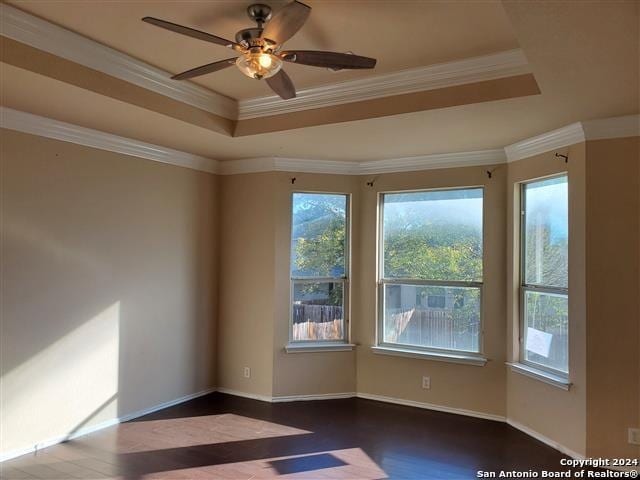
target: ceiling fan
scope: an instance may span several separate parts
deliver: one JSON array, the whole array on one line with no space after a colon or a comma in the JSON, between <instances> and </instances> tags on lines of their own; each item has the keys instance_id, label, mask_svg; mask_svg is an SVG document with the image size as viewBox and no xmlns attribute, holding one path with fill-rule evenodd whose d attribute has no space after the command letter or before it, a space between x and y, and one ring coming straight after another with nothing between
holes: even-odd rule
<instances>
[{"instance_id":1,"label":"ceiling fan","mask_svg":"<svg viewBox=\"0 0 640 480\"><path fill-rule=\"evenodd\" d=\"M295 0L272 15L272 8L264 4L252 4L247 9L247 14L258 26L241 30L235 34L235 42L195 29L152 17L143 17L143 21L168 30L235 50L240 56L222 60L191 69L173 76L172 79L183 80L218 71L235 64L243 74L255 79L265 79L270 88L284 100L296 97L295 88L290 78L282 68L284 62L289 62L335 70L348 69L373 69L377 59L346 53L306 50L282 50L283 43L288 40L303 26L311 11L311 7Z\"/></svg>"}]
</instances>

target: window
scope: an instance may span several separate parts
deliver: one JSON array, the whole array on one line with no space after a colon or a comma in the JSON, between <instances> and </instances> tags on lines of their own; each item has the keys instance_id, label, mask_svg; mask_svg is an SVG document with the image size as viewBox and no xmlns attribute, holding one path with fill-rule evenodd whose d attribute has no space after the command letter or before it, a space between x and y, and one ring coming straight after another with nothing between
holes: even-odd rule
<instances>
[{"instance_id":1,"label":"window","mask_svg":"<svg viewBox=\"0 0 640 480\"><path fill-rule=\"evenodd\" d=\"M483 269L483 192L482 188L460 189L381 194L381 236L379 294L379 345L410 350L423 350L439 353L454 352L480 353L482 273Z\"/></svg>"},{"instance_id":2,"label":"window","mask_svg":"<svg viewBox=\"0 0 640 480\"><path fill-rule=\"evenodd\" d=\"M447 298L443 295L429 295L427 305L431 308L445 308L445 298Z\"/></svg>"},{"instance_id":3,"label":"window","mask_svg":"<svg viewBox=\"0 0 640 480\"><path fill-rule=\"evenodd\" d=\"M342 194L307 193L294 193L292 209L291 262L291 317L290 342L321 342L326 341L341 342L346 340L346 332L348 288L349 196Z\"/></svg>"},{"instance_id":4,"label":"window","mask_svg":"<svg viewBox=\"0 0 640 480\"><path fill-rule=\"evenodd\" d=\"M520 354L522 363L565 376L568 374L568 182L566 174L552 178L524 183L522 187L521 202L521 289L520 302L521 318L520 339L521 343Z\"/></svg>"}]
</instances>

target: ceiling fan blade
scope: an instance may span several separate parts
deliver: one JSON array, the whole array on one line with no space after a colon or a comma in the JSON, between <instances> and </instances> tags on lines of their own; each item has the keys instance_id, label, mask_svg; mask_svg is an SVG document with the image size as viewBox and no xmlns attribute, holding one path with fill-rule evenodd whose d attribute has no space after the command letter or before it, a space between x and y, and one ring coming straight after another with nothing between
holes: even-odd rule
<instances>
[{"instance_id":1,"label":"ceiling fan blade","mask_svg":"<svg viewBox=\"0 0 640 480\"><path fill-rule=\"evenodd\" d=\"M270 88L276 93L283 99L290 99L296 97L296 91L294 86L289 76L281 69L277 74L271 77L266 79L266 81Z\"/></svg>"},{"instance_id":2,"label":"ceiling fan blade","mask_svg":"<svg viewBox=\"0 0 640 480\"><path fill-rule=\"evenodd\" d=\"M170 78L177 80L182 80L191 78L218 71L228 67L235 64L236 60L236 57L223 60L200 66L175 75Z\"/></svg>"},{"instance_id":3,"label":"ceiling fan blade","mask_svg":"<svg viewBox=\"0 0 640 480\"><path fill-rule=\"evenodd\" d=\"M280 57L286 61L299 64L337 69L370 69L375 67L377 59L350 54L333 52L302 50L296 50L294 51L285 51L280 53Z\"/></svg>"},{"instance_id":4,"label":"ceiling fan blade","mask_svg":"<svg viewBox=\"0 0 640 480\"><path fill-rule=\"evenodd\" d=\"M191 37L237 50L242 48L240 45L234 42L208 33L177 24L152 17L143 17L142 21L171 31Z\"/></svg>"},{"instance_id":5,"label":"ceiling fan blade","mask_svg":"<svg viewBox=\"0 0 640 480\"><path fill-rule=\"evenodd\" d=\"M272 19L267 23L261 37L271 40L277 44L282 44L294 35L303 25L306 21L311 11L310 7L296 0L294 0L274 14Z\"/></svg>"}]
</instances>

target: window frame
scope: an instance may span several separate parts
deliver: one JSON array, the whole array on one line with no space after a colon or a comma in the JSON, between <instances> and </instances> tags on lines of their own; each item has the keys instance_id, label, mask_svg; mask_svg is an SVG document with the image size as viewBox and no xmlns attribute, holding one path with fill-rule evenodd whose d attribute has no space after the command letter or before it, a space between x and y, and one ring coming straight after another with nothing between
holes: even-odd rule
<instances>
[{"instance_id":1,"label":"window frame","mask_svg":"<svg viewBox=\"0 0 640 480\"><path fill-rule=\"evenodd\" d=\"M376 332L375 336L377 348L393 350L400 352L414 353L428 357L458 358L477 359L484 365L484 277L486 263L485 250L485 226L486 220L485 197L485 185L472 185L470 186L461 186L389 191L378 192L377 203L378 207L377 230L377 269L376 280L377 284L376 293L377 297L376 322ZM455 281L423 280L402 278L384 279L384 196L390 194L398 194L464 190L472 190L479 189L482 193L482 281ZM416 286L467 287L479 289L480 312L480 319L478 333L478 351L458 350L407 344L384 342L385 297L384 292L385 286L394 284Z\"/></svg>"},{"instance_id":2,"label":"window frame","mask_svg":"<svg viewBox=\"0 0 640 480\"><path fill-rule=\"evenodd\" d=\"M351 311L350 292L351 252L351 240L352 236L351 229L351 193L328 191L304 190L296 190L291 192L289 205L290 219L289 244L289 314L288 337L288 346L293 348L325 346L340 346L349 345L350 333L350 315ZM340 195L345 197L345 269L343 277L317 277L303 276L293 277L292 272L293 263L292 258L291 243L293 231L293 199L296 194ZM343 290L343 334L342 339L336 340L293 340L293 313L294 291L295 283L341 283Z\"/></svg>"},{"instance_id":3,"label":"window frame","mask_svg":"<svg viewBox=\"0 0 640 480\"><path fill-rule=\"evenodd\" d=\"M569 342L570 331L567 327L567 372L549 367L526 359L526 348L524 344L525 334L525 297L527 292L543 293L566 296L569 303L569 272L567 266L567 287L559 287L537 284L526 283L526 189L526 185L556 178L567 177L567 193L569 186L569 177L568 172L564 171L549 175L519 182L519 206L520 210L519 221L519 262L518 301L519 322L518 343L519 349L518 362L526 367L553 375L568 380L569 376L570 357ZM568 238L570 238L569 225L570 212L568 207L567 212L568 216L567 220ZM570 326L570 316L568 311L567 318L567 325ZM568 260L569 263L569 242L567 246ZM569 199L567 195L567 204Z\"/></svg>"}]
</instances>

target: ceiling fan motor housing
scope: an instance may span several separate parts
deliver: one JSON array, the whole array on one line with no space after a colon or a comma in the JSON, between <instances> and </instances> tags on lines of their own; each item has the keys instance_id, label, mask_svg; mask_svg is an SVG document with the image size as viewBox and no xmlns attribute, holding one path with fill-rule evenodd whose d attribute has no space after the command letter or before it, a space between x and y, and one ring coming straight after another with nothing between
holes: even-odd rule
<instances>
[{"instance_id":1,"label":"ceiling fan motor housing","mask_svg":"<svg viewBox=\"0 0 640 480\"><path fill-rule=\"evenodd\" d=\"M249 48L258 47L265 45L264 39L261 38L263 30L263 25L271 19L272 15L272 10L270 6L263 4L253 4L247 7L247 14L252 21L256 22L257 26L240 30L235 35L236 42L244 45Z\"/></svg>"},{"instance_id":2,"label":"ceiling fan motor housing","mask_svg":"<svg viewBox=\"0 0 640 480\"><path fill-rule=\"evenodd\" d=\"M250 19L258 24L258 27L260 27L265 23L271 19L272 14L272 10L270 6L263 4L258 3L247 6L247 13Z\"/></svg>"}]
</instances>

